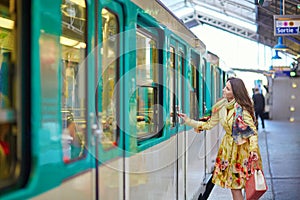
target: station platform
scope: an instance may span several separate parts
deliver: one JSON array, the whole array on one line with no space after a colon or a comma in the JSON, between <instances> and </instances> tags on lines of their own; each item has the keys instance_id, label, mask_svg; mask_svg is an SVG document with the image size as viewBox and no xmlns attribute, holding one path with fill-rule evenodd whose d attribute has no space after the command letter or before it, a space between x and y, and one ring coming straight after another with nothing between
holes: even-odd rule
<instances>
[{"instance_id":1,"label":"station platform","mask_svg":"<svg viewBox=\"0 0 300 200\"><path fill-rule=\"evenodd\" d=\"M259 199L264 200L293 200L300 199L300 169L299 171L300 163L300 121L295 122L283 121L265 120L265 129L261 129L261 125L259 128L259 143L263 164L263 168L268 186L268 191ZM228 200L232 199L230 189L224 189L218 186L215 186L212 191L208 199L209 200Z\"/></svg>"}]
</instances>

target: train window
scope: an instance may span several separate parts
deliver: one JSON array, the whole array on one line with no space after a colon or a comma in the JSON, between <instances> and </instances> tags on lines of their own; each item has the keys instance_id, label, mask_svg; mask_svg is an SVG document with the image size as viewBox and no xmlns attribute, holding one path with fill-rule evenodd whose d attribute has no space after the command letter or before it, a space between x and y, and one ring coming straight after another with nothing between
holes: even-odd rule
<instances>
[{"instance_id":1,"label":"train window","mask_svg":"<svg viewBox=\"0 0 300 200\"><path fill-rule=\"evenodd\" d=\"M75 1L63 0L61 5L62 19L62 35L60 38L62 65L62 82L61 86L62 96L61 100L62 124L62 136L63 158L65 162L79 158L84 155L84 149L86 138L86 109L85 111L86 103L86 67L85 63L86 55L86 18L87 20L85 0L81 0Z\"/></svg>"},{"instance_id":2,"label":"train window","mask_svg":"<svg viewBox=\"0 0 300 200\"><path fill-rule=\"evenodd\" d=\"M101 53L107 56L102 56L102 71L99 77L100 85L102 85L101 98L99 98L101 101L101 105L99 109L100 114L99 118L101 121L103 129L103 133L101 142L104 149L108 149L113 147L117 142L118 137L117 132L117 118L116 114L118 113L117 109L118 109L116 100L117 98L115 88L118 77L118 70L119 62L118 57L119 51L119 41L117 35L119 32L119 24L117 16L113 13L107 9L102 9L102 30L103 28L102 48Z\"/></svg>"},{"instance_id":3,"label":"train window","mask_svg":"<svg viewBox=\"0 0 300 200\"><path fill-rule=\"evenodd\" d=\"M158 102L158 94L157 90L158 76L158 66L157 68L158 61L158 57L157 38L153 35L144 29L139 27L136 33L136 48L137 60L136 71L137 89L135 92L137 105L137 137L139 141L152 137L158 134L158 120L159 116L155 106Z\"/></svg>"},{"instance_id":4,"label":"train window","mask_svg":"<svg viewBox=\"0 0 300 200\"><path fill-rule=\"evenodd\" d=\"M216 101L220 98L219 93L220 95L220 73L218 68L216 66L214 70L215 72L215 77L214 75L215 79L215 84L214 82L215 89L215 96L214 94L215 98L215 102Z\"/></svg>"},{"instance_id":5,"label":"train window","mask_svg":"<svg viewBox=\"0 0 300 200\"><path fill-rule=\"evenodd\" d=\"M20 169L17 165L22 159L21 155L17 153L17 147L19 147L17 141L22 141L19 134L20 128L16 121L16 112L18 101L16 95L17 89L16 56L17 51L16 46L16 32L15 19L17 19L16 14L16 10L15 0L10 1L0 1L1 12L0 13L0 190L12 184L18 174L16 169Z\"/></svg>"},{"instance_id":6,"label":"train window","mask_svg":"<svg viewBox=\"0 0 300 200\"><path fill-rule=\"evenodd\" d=\"M154 106L156 103L155 94L156 96L156 88L146 87L139 87L136 91L137 101L137 137L139 141L151 137L156 134L156 121L157 116L154 113Z\"/></svg>"},{"instance_id":7,"label":"train window","mask_svg":"<svg viewBox=\"0 0 300 200\"><path fill-rule=\"evenodd\" d=\"M202 113L200 114L204 115L207 111L206 98L207 89L206 78L206 67L207 63L206 59L203 59L202 63L201 67L202 65L202 87L203 85L202 92L203 101L202 108Z\"/></svg>"},{"instance_id":8,"label":"train window","mask_svg":"<svg viewBox=\"0 0 300 200\"><path fill-rule=\"evenodd\" d=\"M178 84L177 93L176 97L178 98L177 107L177 112L183 113L185 112L184 107L185 104L184 103L185 94L184 93L184 85L185 81L184 76L184 53L180 51L178 57L178 63L177 76ZM181 124L182 123L184 122L180 120Z\"/></svg>"},{"instance_id":9,"label":"train window","mask_svg":"<svg viewBox=\"0 0 300 200\"><path fill-rule=\"evenodd\" d=\"M169 76L169 80L167 80L169 89L170 99L170 127L172 128L183 123L184 122L177 117L175 115L176 112L185 112L184 102L185 96L184 92L185 84L184 72L185 64L185 58L183 46L179 46L181 45L177 43L172 44L180 47L179 48L178 54L175 49L172 45L169 50L169 61L168 66L169 70L168 72Z\"/></svg>"},{"instance_id":10,"label":"train window","mask_svg":"<svg viewBox=\"0 0 300 200\"><path fill-rule=\"evenodd\" d=\"M190 108L191 118L193 119L197 119L199 114L198 97L199 89L197 85L197 79L198 75L197 74L197 70L198 64L199 62L197 58L197 54L195 54L193 53L191 57L190 63L191 71L190 81L191 87L192 88L190 92ZM199 58L199 55L198 56Z\"/></svg>"},{"instance_id":11,"label":"train window","mask_svg":"<svg viewBox=\"0 0 300 200\"><path fill-rule=\"evenodd\" d=\"M216 70L216 85L215 83L216 89L216 100L218 100L221 96L221 89L222 91L221 86L221 73L219 68L214 69Z\"/></svg>"},{"instance_id":12,"label":"train window","mask_svg":"<svg viewBox=\"0 0 300 200\"><path fill-rule=\"evenodd\" d=\"M136 70L137 80L138 84L145 84L144 80L150 83L154 82L158 83L157 76L157 69L156 65L158 62L158 54L157 41L144 33L146 32L141 28L140 27L137 33L137 63Z\"/></svg>"},{"instance_id":13,"label":"train window","mask_svg":"<svg viewBox=\"0 0 300 200\"><path fill-rule=\"evenodd\" d=\"M170 71L169 69L170 80L168 81L169 83L169 90L171 94L170 97L170 125L171 127L175 127L176 120L174 110L176 102L175 95L175 81L174 77L175 69L175 49L174 47L170 47L169 53L170 58L169 63Z\"/></svg>"}]
</instances>

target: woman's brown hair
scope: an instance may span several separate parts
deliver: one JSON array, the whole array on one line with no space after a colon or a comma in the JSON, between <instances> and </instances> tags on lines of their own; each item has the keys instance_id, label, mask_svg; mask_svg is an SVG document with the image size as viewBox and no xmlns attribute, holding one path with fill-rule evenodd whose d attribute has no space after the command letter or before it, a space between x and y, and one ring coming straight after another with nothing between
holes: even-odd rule
<instances>
[{"instance_id":1,"label":"woman's brown hair","mask_svg":"<svg viewBox=\"0 0 300 200\"><path fill-rule=\"evenodd\" d=\"M253 119L254 122L256 122L253 105L251 100L250 99L248 92L245 86L243 81L241 79L233 77L229 77L227 81L229 81L231 85L233 94L235 99L238 104L242 106L242 108L248 111Z\"/></svg>"}]
</instances>

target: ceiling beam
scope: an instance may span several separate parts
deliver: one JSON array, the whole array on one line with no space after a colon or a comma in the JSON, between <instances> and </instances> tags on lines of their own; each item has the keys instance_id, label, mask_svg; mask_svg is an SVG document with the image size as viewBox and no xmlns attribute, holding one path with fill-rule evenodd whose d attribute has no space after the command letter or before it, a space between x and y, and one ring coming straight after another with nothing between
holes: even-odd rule
<instances>
[{"instance_id":1,"label":"ceiling beam","mask_svg":"<svg viewBox=\"0 0 300 200\"><path fill-rule=\"evenodd\" d=\"M235 1L225 0L190 0L191 3L197 11L196 6L198 6L201 8L205 8L234 18L248 23L255 24L256 16L256 11L255 6L250 6L252 5L246 2L248 1L244 1L244 4Z\"/></svg>"},{"instance_id":2,"label":"ceiling beam","mask_svg":"<svg viewBox=\"0 0 300 200\"><path fill-rule=\"evenodd\" d=\"M256 32L239 25L225 21L221 19L216 18L216 17L205 14L198 11L193 12L189 13L181 17L181 20L190 28L202 23L210 25L235 34L251 40L257 41L257 36L258 36Z\"/></svg>"}]
</instances>

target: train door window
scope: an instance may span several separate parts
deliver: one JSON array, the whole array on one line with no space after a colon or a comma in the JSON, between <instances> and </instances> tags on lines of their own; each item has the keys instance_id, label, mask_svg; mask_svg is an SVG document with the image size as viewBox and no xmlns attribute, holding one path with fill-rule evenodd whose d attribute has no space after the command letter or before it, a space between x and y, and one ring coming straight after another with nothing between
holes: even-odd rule
<instances>
[{"instance_id":1,"label":"train door window","mask_svg":"<svg viewBox=\"0 0 300 200\"><path fill-rule=\"evenodd\" d=\"M178 57L178 63L177 76L178 86L177 91L177 95L176 95L178 100L176 108L176 112L184 113L185 112L184 103L185 96L184 91L184 80L185 82L184 75L184 67L185 67L184 63L184 59L185 57L183 52L181 51L180 50ZM183 123L183 121L180 122Z\"/></svg>"},{"instance_id":2,"label":"train door window","mask_svg":"<svg viewBox=\"0 0 300 200\"><path fill-rule=\"evenodd\" d=\"M215 84L214 82L215 88L215 101L216 101L220 98L219 93L220 95L220 73L218 68L216 66L215 68Z\"/></svg>"},{"instance_id":3,"label":"train door window","mask_svg":"<svg viewBox=\"0 0 300 200\"><path fill-rule=\"evenodd\" d=\"M85 63L86 55L86 40L87 36L86 29L86 22L87 18L85 0L73 1L63 0L61 5L62 19L62 34L60 38L62 65L62 82L61 86L62 96L61 100L62 126L62 135L63 157L64 161L68 162L71 160L78 159L84 155L84 149L86 138L86 103L87 99L86 86L86 75L87 71Z\"/></svg>"},{"instance_id":4,"label":"train door window","mask_svg":"<svg viewBox=\"0 0 300 200\"><path fill-rule=\"evenodd\" d=\"M202 108L202 115L203 115L207 112L206 97L207 90L206 77L206 67L207 63L206 59L203 59L202 66L201 64L202 70L202 87L203 85L202 92L203 101Z\"/></svg>"},{"instance_id":5,"label":"train door window","mask_svg":"<svg viewBox=\"0 0 300 200\"><path fill-rule=\"evenodd\" d=\"M190 108L191 118L193 119L197 119L199 114L198 97L199 89L197 85L198 81L197 80L198 74L197 76L197 71L199 63L199 58L198 60L199 55L192 53L191 59L190 62L190 83L191 87L190 96Z\"/></svg>"},{"instance_id":6,"label":"train door window","mask_svg":"<svg viewBox=\"0 0 300 200\"><path fill-rule=\"evenodd\" d=\"M19 102L17 96L17 76L16 60L17 56L16 41L16 26L15 20L17 19L16 12L16 2L14 0L10 1L0 1L1 12L0 13L0 190L9 186L16 180L16 176L20 175L16 171L18 164L23 159L20 154L17 153L17 148L20 148L16 141L22 141L19 134L20 130L20 126L16 120L16 113L17 105Z\"/></svg>"},{"instance_id":7,"label":"train door window","mask_svg":"<svg viewBox=\"0 0 300 200\"><path fill-rule=\"evenodd\" d=\"M168 83L170 98L170 127L172 128L180 126L182 122L177 116L176 113L181 112L185 112L184 102L185 100L185 96L184 92L185 84L184 85L185 79L184 71L185 65L185 57L184 50L185 52L184 46L173 40L171 44L175 46L170 46L169 52L168 77L167 83Z\"/></svg>"},{"instance_id":8,"label":"train door window","mask_svg":"<svg viewBox=\"0 0 300 200\"><path fill-rule=\"evenodd\" d=\"M176 121L175 113L174 110L176 102L176 98L175 93L176 95L175 88L175 53L175 49L174 47L170 47L169 52L169 69L170 67L169 74L169 82L168 80L169 85L168 85L170 93L170 124L171 128L174 127L175 127Z\"/></svg>"},{"instance_id":9,"label":"train door window","mask_svg":"<svg viewBox=\"0 0 300 200\"><path fill-rule=\"evenodd\" d=\"M115 90L116 83L118 79L119 69L119 61L118 57L119 53L119 39L117 35L119 32L119 24L117 15L105 8L102 11L102 28L103 32L102 37L102 45L101 54L107 56L102 56L102 69L101 74L99 77L100 84L102 87L101 95L98 101L101 102L101 106L99 108L99 118L101 122L103 129L103 134L101 140L102 147L107 150L113 147L117 144L118 137L117 124L117 115L119 109L117 101L118 97L118 91Z\"/></svg>"},{"instance_id":10,"label":"train door window","mask_svg":"<svg viewBox=\"0 0 300 200\"><path fill-rule=\"evenodd\" d=\"M216 100L216 94L215 96L216 92L216 87L215 82L216 84L216 80L217 76L216 78L215 66L211 64L210 71L211 69L211 91L210 89L211 93L211 101L213 104Z\"/></svg>"},{"instance_id":11,"label":"train door window","mask_svg":"<svg viewBox=\"0 0 300 200\"><path fill-rule=\"evenodd\" d=\"M137 89L135 92L137 105L137 119L136 124L138 141L142 141L146 139L151 137L158 136L159 132L158 126L159 124L159 113L156 106L159 102L158 97L158 68L157 64L159 63L158 56L158 38L156 35L142 27L138 26L136 34L136 75Z\"/></svg>"}]
</instances>

